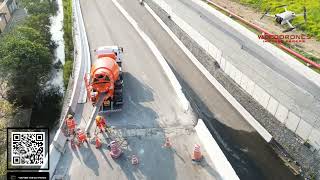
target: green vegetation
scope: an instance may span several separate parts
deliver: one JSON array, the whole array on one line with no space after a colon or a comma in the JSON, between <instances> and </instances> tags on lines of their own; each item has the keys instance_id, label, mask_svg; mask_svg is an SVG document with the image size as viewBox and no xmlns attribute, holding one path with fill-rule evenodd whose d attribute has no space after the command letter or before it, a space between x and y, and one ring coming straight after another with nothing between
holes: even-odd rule
<instances>
[{"instance_id":1,"label":"green vegetation","mask_svg":"<svg viewBox=\"0 0 320 180\"><path fill-rule=\"evenodd\" d=\"M9 125L15 125L19 119L15 119L15 115L18 108L33 109L40 106L44 98L45 84L49 78L52 65L53 53L55 46L51 39L51 35L49 30L50 24L50 18L54 13L54 7L51 1L47 0L20 0L20 4L28 9L28 16L23 23L15 27L9 32L2 35L0 42L0 138L5 141L0 141L0 176L5 175L6 171L6 143L5 145L6 132L5 128ZM54 97L56 102L62 100L56 96L49 95L49 97ZM54 105L58 107L59 102ZM54 93L57 91L51 91Z\"/></svg>"},{"instance_id":2,"label":"green vegetation","mask_svg":"<svg viewBox=\"0 0 320 180\"><path fill-rule=\"evenodd\" d=\"M7 170L6 163L6 128L8 123L8 119L11 119L15 111L15 107L10 103L7 101L3 99L0 99L0 139L1 137L0 146L0 177L6 175L6 168ZM1 85L3 85L2 82Z\"/></svg>"},{"instance_id":3,"label":"green vegetation","mask_svg":"<svg viewBox=\"0 0 320 180\"><path fill-rule=\"evenodd\" d=\"M262 11L270 7L272 8L270 13L278 13L283 12L283 8L278 8L274 10L273 8L280 5L288 5L287 9L293 11L297 13L303 13L303 7L305 6L307 10L307 23L302 25L300 29L313 36L320 40L320 1L318 0L281 0L282 1L276 0L240 0L241 3L249 5ZM294 24L302 23L303 21L303 17L302 16L295 18L293 21Z\"/></svg>"},{"instance_id":4,"label":"green vegetation","mask_svg":"<svg viewBox=\"0 0 320 180\"><path fill-rule=\"evenodd\" d=\"M35 97L37 93L41 88L40 87L43 82L46 78L51 66L51 62L53 57L48 47L46 47L45 40L38 31L32 28L28 27L19 27L5 36L0 43L0 68L10 74L8 81L13 90L8 91L9 97L9 101L12 102L16 101L18 105L28 108L32 107Z\"/></svg>"},{"instance_id":5,"label":"green vegetation","mask_svg":"<svg viewBox=\"0 0 320 180\"><path fill-rule=\"evenodd\" d=\"M63 76L64 78L64 82L65 88L68 84L70 75L71 75L73 66L73 47L72 28L72 0L63 0L64 21L64 28L63 26L64 31L65 51L65 59L64 72Z\"/></svg>"},{"instance_id":6,"label":"green vegetation","mask_svg":"<svg viewBox=\"0 0 320 180\"><path fill-rule=\"evenodd\" d=\"M268 7L273 7L284 4L289 4L285 2L287 1L280 1L284 3L281 3L277 4L279 5L269 6L265 6L265 9L262 7L264 7L263 4L268 3L262 0L237 0L244 4L249 5L255 8L262 9L260 10L265 10ZM311 54L305 52L298 47L292 45L288 43L283 42L283 44L291 49L292 49L305 57L315 62L320 63L320 58L317 57ZM257 30L235 18L233 19L248 29L258 35L262 34L261 33L261 32ZM307 65L308 64L298 58L290 54L289 55L296 59L303 64ZM314 70L315 72L320 73L320 70L316 68L311 66L310 68ZM229 14L221 10L219 11L228 16L229 16ZM209 3L206 3L210 6L214 8L216 8L215 6ZM281 7L279 11L279 8L277 12L281 12L284 10L281 11ZM300 17L300 20L303 21L302 17Z\"/></svg>"}]
</instances>

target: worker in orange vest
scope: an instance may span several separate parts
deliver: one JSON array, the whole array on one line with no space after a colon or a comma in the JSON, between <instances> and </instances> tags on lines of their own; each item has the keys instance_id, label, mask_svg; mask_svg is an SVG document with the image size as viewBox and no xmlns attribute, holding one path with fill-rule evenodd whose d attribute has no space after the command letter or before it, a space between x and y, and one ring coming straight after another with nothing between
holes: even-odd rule
<instances>
[{"instance_id":1,"label":"worker in orange vest","mask_svg":"<svg viewBox=\"0 0 320 180\"><path fill-rule=\"evenodd\" d=\"M79 146L85 142L87 142L87 137L85 133L79 128L78 127L77 131L78 146Z\"/></svg>"},{"instance_id":2,"label":"worker in orange vest","mask_svg":"<svg viewBox=\"0 0 320 180\"><path fill-rule=\"evenodd\" d=\"M96 115L96 125L100 130L101 133L103 130L103 128L106 132L106 127L107 127L105 118L101 117L103 116L98 115L97 117Z\"/></svg>"},{"instance_id":3,"label":"worker in orange vest","mask_svg":"<svg viewBox=\"0 0 320 180\"><path fill-rule=\"evenodd\" d=\"M68 133L70 135L75 133L76 122L72 115L70 114L69 114L66 119L65 121Z\"/></svg>"}]
</instances>

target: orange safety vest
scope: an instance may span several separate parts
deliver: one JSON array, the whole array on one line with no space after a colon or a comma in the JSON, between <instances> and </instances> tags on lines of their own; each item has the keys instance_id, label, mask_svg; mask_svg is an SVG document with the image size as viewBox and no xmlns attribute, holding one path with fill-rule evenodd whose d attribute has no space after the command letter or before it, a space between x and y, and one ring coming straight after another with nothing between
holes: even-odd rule
<instances>
[{"instance_id":1,"label":"orange safety vest","mask_svg":"<svg viewBox=\"0 0 320 180\"><path fill-rule=\"evenodd\" d=\"M86 135L81 131L79 132L78 133L78 137L79 141L84 142L86 139Z\"/></svg>"}]
</instances>

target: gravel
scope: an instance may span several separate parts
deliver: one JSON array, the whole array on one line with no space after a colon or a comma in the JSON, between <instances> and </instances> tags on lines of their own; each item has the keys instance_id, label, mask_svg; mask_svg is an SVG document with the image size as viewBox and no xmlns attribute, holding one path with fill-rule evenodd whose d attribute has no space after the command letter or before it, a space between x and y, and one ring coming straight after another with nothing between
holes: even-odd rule
<instances>
[{"instance_id":1,"label":"gravel","mask_svg":"<svg viewBox=\"0 0 320 180\"><path fill-rule=\"evenodd\" d=\"M218 63L203 49L171 20L168 18L168 14L158 6L151 0L146 0L148 4L153 10L171 30L200 62L219 82L255 119L259 121L261 125L273 135L275 142L275 144L279 144L284 149L285 153L292 157L296 161L301 165L303 172L306 177L310 175L317 175L317 179L320 179L320 157L319 152L312 151L303 144L303 140L295 134L289 130L282 124L271 114L238 85L236 82L223 72Z\"/></svg>"}]
</instances>

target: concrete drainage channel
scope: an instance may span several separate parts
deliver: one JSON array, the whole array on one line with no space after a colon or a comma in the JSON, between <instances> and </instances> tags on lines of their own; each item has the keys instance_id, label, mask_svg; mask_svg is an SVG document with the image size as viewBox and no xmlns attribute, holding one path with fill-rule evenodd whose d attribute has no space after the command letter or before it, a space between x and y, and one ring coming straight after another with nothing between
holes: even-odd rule
<instances>
[{"instance_id":1,"label":"concrete drainage channel","mask_svg":"<svg viewBox=\"0 0 320 180\"><path fill-rule=\"evenodd\" d=\"M60 122L60 126L56 133L52 142L49 148L49 159L47 154L45 159L44 164L41 168L45 168L49 166L49 170L48 171L50 175L50 179L55 179L55 177L52 177L60 158L64 153L66 141L66 137L63 132L64 126L65 128L64 120L69 113L73 114L74 113L78 103L84 103L86 100L86 91L84 85L84 75L90 71L91 61L90 53L85 29L80 6L80 2L77 0L72 0L73 12L73 29L74 47L75 51L74 56L74 63L72 75L69 82L67 91L71 91L72 92L67 94L71 97L65 97L65 101L67 101L67 106L63 107ZM44 169L39 171L45 171Z\"/></svg>"},{"instance_id":2,"label":"concrete drainage channel","mask_svg":"<svg viewBox=\"0 0 320 180\"><path fill-rule=\"evenodd\" d=\"M273 121L266 125L265 123L260 121L260 119L268 118L272 120L274 119L258 102L252 101L254 108L243 106L252 114L254 118L258 119L260 122L255 121L255 125L249 122L264 138L267 142L269 142L282 159L288 160L288 154L284 151L288 151L297 161L301 163L302 167L310 173L312 174L316 174L318 170L317 167L317 158L313 158L310 161L308 154L310 154L308 149L302 145L298 139L294 134L287 129L283 129L281 126L276 129L276 133L272 131L276 135L275 139L270 139L265 137L262 132L267 131L259 124L262 123L266 127L268 131L274 127L272 126L277 126L277 121L273 122ZM161 17L161 21L173 31L175 35L173 36L178 36L181 40L194 55L198 58L201 63L200 66L203 63L207 64L207 68L210 66L219 68L219 65L215 64L216 61L213 57L220 55L214 52L215 56L209 56L212 54L201 47L203 46L196 40L198 39L194 39L195 33L188 34L184 31L192 31L192 28L184 27L177 23L177 19L178 19L167 4L161 1L153 1L149 0L147 2L156 13L158 15ZM218 80L230 93L234 96L236 100L242 103L239 99L243 99L243 97L247 97L251 101L252 98L242 91L239 88L233 81L232 79L226 78L220 73L214 72L214 78ZM291 167L294 173L299 173L299 167L294 167L295 162L286 164ZM281 135L285 132L291 136L289 140ZM209 59L211 62L203 62L202 59ZM280 142L281 145L285 145L283 149L276 141ZM208 71L203 73L212 76ZM202 57L204 53L206 57ZM298 148L292 148L293 146ZM199 39L199 36L196 37ZM203 70L207 71L206 69Z\"/></svg>"}]
</instances>

